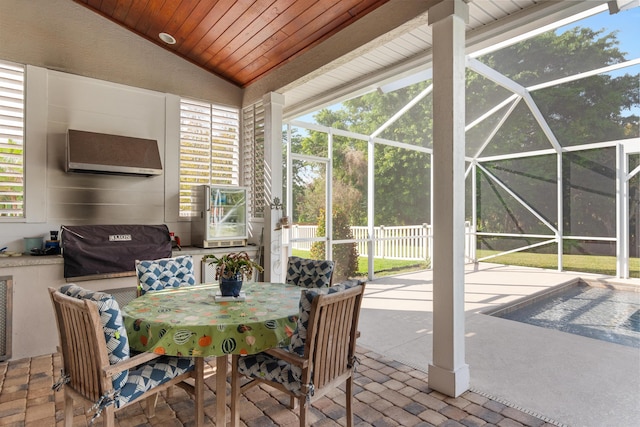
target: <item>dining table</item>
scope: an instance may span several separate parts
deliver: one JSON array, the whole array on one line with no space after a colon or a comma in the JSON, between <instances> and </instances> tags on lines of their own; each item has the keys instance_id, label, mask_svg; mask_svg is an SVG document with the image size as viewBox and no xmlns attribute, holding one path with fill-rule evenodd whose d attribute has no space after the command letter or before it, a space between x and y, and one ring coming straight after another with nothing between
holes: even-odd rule
<instances>
[{"instance_id":1,"label":"dining table","mask_svg":"<svg viewBox=\"0 0 640 427\"><path fill-rule=\"evenodd\" d=\"M194 357L194 370L196 426L204 425L204 403L205 357L216 357L216 425L226 425L226 396L228 356L234 354L244 355L255 354L268 349L287 345L296 327L301 291L301 287L280 283L256 282L244 282L240 298L220 297L218 283L179 287L146 293L122 307L123 319L131 348L135 350L173 356Z\"/></svg>"}]
</instances>

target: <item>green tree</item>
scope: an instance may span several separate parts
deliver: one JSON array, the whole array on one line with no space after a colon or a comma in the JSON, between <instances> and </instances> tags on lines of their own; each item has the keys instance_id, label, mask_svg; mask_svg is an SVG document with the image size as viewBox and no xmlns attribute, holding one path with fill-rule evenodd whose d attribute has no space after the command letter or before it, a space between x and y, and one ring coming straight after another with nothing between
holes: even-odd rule
<instances>
[{"instance_id":1,"label":"green tree","mask_svg":"<svg viewBox=\"0 0 640 427\"><path fill-rule=\"evenodd\" d=\"M518 196L533 206L553 225L557 225L557 191L562 191L563 207L563 225L566 234L615 237L615 151L610 148L563 155L563 187L559 189L553 184L556 177L555 156L543 156L526 159L514 159L492 162L484 165L511 187L515 186ZM636 137L640 134L638 116L630 113L640 105L639 75L624 74L616 76L602 74L534 91L532 97L561 146L571 146ZM560 34L551 31L479 58L485 64L526 87L624 61L626 56L619 49L616 34L584 28L576 28ZM486 231L503 232L535 232L541 228L541 222L528 212L523 212L510 197L499 197L500 189L491 188L481 172L477 184L484 189L479 194L479 221ZM491 155L550 148L551 144L529 109L521 102L490 142L484 154ZM496 89L474 73L468 73L467 90L473 105L488 108L482 101L491 98L490 91ZM467 120L472 120L482 109L474 108Z\"/></svg>"},{"instance_id":2,"label":"green tree","mask_svg":"<svg viewBox=\"0 0 640 427\"><path fill-rule=\"evenodd\" d=\"M3 212L0 216L7 217L18 217L23 215L24 191L24 150L23 145L9 138L6 144L0 148L0 208Z\"/></svg>"},{"instance_id":3,"label":"green tree","mask_svg":"<svg viewBox=\"0 0 640 427\"><path fill-rule=\"evenodd\" d=\"M639 75L624 74L616 77L606 74L602 74L532 92L532 96L558 140L564 146L620 139L639 134L639 117L628 112L640 105L640 87L638 83ZM557 79L625 61L625 55L617 47L619 43L615 32L607 34L587 28L576 28L558 35L551 31L483 56L479 60L525 87ZM526 138L543 137L536 122L530 119L531 114L524 109L501 128L497 145L503 145L504 151L513 152L509 145L518 144L524 149L528 144ZM467 84L467 90L478 94L472 101L476 104L486 97L487 91L482 79L470 79ZM545 138L545 147L550 146Z\"/></svg>"},{"instance_id":4,"label":"green tree","mask_svg":"<svg viewBox=\"0 0 640 427\"><path fill-rule=\"evenodd\" d=\"M333 198L332 202L335 208L347 212L350 223L354 225L366 224L367 213L366 209L367 177L366 142L349 138L334 136L332 159L333 172L332 177ZM326 209L326 169L324 164L311 162L295 161L293 169L293 181L294 189L305 189L297 193L296 204L297 217L307 223L317 223L316 215L322 209ZM302 138L291 148L293 152L324 158L328 157L328 136L325 132L310 131L309 137ZM346 116L345 112L336 113L329 110L322 110L316 114L322 118L323 124L336 127L344 127L342 122Z\"/></svg>"},{"instance_id":5,"label":"green tree","mask_svg":"<svg viewBox=\"0 0 640 427\"><path fill-rule=\"evenodd\" d=\"M375 225L396 225L419 224L430 221L430 155L400 148L377 144L374 153L375 188L374 195L375 200L374 219ZM373 92L343 103L343 109L336 111L322 110L314 117L318 123L367 135L371 134L427 87L428 83L423 82L394 92L383 94ZM366 164L367 142L337 136L334 140L334 179L346 183L361 192L361 200L366 200L368 180L363 179L367 174ZM427 148L431 143L431 121L430 100L424 100L404 115L381 136L388 139ZM363 203L358 211L350 213L351 218L364 224L366 220L366 207Z\"/></svg>"},{"instance_id":6,"label":"green tree","mask_svg":"<svg viewBox=\"0 0 640 427\"><path fill-rule=\"evenodd\" d=\"M357 247L355 243L333 245L333 259L335 262L335 266L333 274L333 282L336 283L355 276L358 269L358 255ZM341 209L333 209L333 231L332 236L334 240L345 240L354 238L350 226L347 213ZM325 242L314 242L311 249L310 254L311 258L316 259L326 259ZM318 215L318 235L326 235L325 221L326 211L322 209Z\"/></svg>"}]
</instances>

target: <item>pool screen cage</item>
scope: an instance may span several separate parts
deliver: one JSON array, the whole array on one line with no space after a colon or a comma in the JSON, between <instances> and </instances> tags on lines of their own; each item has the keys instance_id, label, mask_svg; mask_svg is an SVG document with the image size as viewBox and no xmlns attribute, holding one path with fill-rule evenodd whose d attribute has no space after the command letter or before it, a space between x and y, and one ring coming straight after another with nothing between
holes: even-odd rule
<instances>
[{"instance_id":1,"label":"pool screen cage","mask_svg":"<svg viewBox=\"0 0 640 427\"><path fill-rule=\"evenodd\" d=\"M617 24L622 14L609 14L603 5L572 23L518 40L500 49L472 53L467 55L465 151L466 219L470 225L466 253L469 262L487 261L499 263L508 254L552 254L556 270L581 270L574 256L592 256L606 259L603 269L618 277L629 278L630 263L636 264L640 255L640 131L640 58L630 56L618 48L618 41L635 37L625 32L634 30ZM288 214L292 216L294 224L306 221L311 206L335 213L321 233L305 240L309 242L323 241L334 250L358 240L351 235L337 236L335 211L347 211L351 226L405 225L431 223L431 195L432 139L432 87L430 70L421 71L422 80L388 92L383 88L315 113L313 124L306 117L287 122L282 135L286 153ZM308 192L320 188L327 196L314 205ZM358 167L365 173L360 178L350 169ZM373 248L375 238L372 232L366 242ZM595 27L605 22L605 29Z\"/></svg>"}]
</instances>

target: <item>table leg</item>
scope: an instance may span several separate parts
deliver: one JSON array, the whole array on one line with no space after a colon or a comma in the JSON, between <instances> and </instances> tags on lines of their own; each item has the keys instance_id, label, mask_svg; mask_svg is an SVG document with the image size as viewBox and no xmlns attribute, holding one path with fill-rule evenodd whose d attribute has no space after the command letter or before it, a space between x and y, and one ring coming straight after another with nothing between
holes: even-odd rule
<instances>
[{"instance_id":1,"label":"table leg","mask_svg":"<svg viewBox=\"0 0 640 427\"><path fill-rule=\"evenodd\" d=\"M216 425L221 426L226 426L226 384L227 370L228 356L216 356Z\"/></svg>"},{"instance_id":2,"label":"table leg","mask_svg":"<svg viewBox=\"0 0 640 427\"><path fill-rule=\"evenodd\" d=\"M195 397L194 395L195 403L195 423L196 427L202 427L204 424L204 357L194 357L195 367Z\"/></svg>"}]
</instances>

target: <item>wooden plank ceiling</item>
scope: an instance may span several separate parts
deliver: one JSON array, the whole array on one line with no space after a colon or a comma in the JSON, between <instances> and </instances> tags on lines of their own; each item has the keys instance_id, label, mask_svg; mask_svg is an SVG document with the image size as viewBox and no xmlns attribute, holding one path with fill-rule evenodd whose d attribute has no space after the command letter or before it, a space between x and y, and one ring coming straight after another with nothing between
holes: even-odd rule
<instances>
[{"instance_id":1,"label":"wooden plank ceiling","mask_svg":"<svg viewBox=\"0 0 640 427\"><path fill-rule=\"evenodd\" d=\"M278 67L313 47L388 1L384 0L224 0L213 1L187 0L73 0L78 3L191 62L241 87L247 87ZM170 45L163 43L158 36L162 31L176 38L176 44Z\"/></svg>"}]
</instances>

